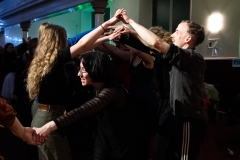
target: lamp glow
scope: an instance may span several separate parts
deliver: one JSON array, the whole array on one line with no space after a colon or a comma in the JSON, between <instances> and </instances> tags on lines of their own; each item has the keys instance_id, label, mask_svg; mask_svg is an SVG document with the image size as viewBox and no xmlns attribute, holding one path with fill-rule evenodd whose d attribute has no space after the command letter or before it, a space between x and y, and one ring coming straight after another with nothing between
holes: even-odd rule
<instances>
[{"instance_id":1,"label":"lamp glow","mask_svg":"<svg viewBox=\"0 0 240 160\"><path fill-rule=\"evenodd\" d=\"M210 32L214 33L218 32L222 29L223 23L223 16L219 13L214 13L210 15L208 19L208 28Z\"/></svg>"}]
</instances>

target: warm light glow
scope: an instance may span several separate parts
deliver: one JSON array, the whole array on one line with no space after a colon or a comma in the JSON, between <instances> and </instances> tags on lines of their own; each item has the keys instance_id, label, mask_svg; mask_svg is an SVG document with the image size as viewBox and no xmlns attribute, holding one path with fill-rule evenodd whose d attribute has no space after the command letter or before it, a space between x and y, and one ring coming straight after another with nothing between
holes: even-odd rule
<instances>
[{"instance_id":1,"label":"warm light glow","mask_svg":"<svg viewBox=\"0 0 240 160\"><path fill-rule=\"evenodd\" d=\"M210 32L214 33L218 32L222 29L223 23L223 18L222 14L218 13L214 13L210 15L208 19L208 28Z\"/></svg>"}]
</instances>

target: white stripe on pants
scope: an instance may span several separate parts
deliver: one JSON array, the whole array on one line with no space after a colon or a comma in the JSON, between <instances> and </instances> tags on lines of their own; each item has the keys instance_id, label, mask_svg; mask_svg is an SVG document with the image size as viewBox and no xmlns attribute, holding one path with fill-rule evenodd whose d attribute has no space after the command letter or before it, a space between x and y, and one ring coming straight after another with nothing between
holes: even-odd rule
<instances>
[{"instance_id":1,"label":"white stripe on pants","mask_svg":"<svg viewBox=\"0 0 240 160\"><path fill-rule=\"evenodd\" d=\"M188 160L189 143L190 139L190 122L185 122L183 125L183 134L182 147L181 160Z\"/></svg>"}]
</instances>

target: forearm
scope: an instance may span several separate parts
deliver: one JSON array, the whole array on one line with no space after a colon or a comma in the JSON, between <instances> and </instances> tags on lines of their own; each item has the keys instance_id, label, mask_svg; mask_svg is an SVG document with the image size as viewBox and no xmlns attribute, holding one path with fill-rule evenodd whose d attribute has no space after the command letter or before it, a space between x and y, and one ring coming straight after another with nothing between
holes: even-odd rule
<instances>
[{"instance_id":1,"label":"forearm","mask_svg":"<svg viewBox=\"0 0 240 160\"><path fill-rule=\"evenodd\" d=\"M103 46L105 48L111 53L109 54L113 54L117 57L125 61L130 61L130 57L132 53L129 51L124 51L115 46L114 46L110 44L104 43Z\"/></svg>"},{"instance_id":2,"label":"forearm","mask_svg":"<svg viewBox=\"0 0 240 160\"><path fill-rule=\"evenodd\" d=\"M16 116L14 123L9 127L9 128L15 136L19 137L19 138L23 139L24 132L24 128L17 118Z\"/></svg>"},{"instance_id":3,"label":"forearm","mask_svg":"<svg viewBox=\"0 0 240 160\"><path fill-rule=\"evenodd\" d=\"M145 42L147 42L148 47L153 48L154 48L154 44L155 44L158 38L156 35L144 27L134 21L135 20L129 19L129 23L135 30L138 34L141 39L144 39Z\"/></svg>"},{"instance_id":4,"label":"forearm","mask_svg":"<svg viewBox=\"0 0 240 160\"><path fill-rule=\"evenodd\" d=\"M148 54L150 53L150 48L143 44L138 38L133 35L130 34L129 36L125 35L121 35L119 42L126 44L129 46L130 46L139 50L145 53L149 53Z\"/></svg>"},{"instance_id":5,"label":"forearm","mask_svg":"<svg viewBox=\"0 0 240 160\"><path fill-rule=\"evenodd\" d=\"M108 40L108 37L106 36L102 37L101 37L97 39L97 40L93 45L92 49L95 48L104 43Z\"/></svg>"}]
</instances>

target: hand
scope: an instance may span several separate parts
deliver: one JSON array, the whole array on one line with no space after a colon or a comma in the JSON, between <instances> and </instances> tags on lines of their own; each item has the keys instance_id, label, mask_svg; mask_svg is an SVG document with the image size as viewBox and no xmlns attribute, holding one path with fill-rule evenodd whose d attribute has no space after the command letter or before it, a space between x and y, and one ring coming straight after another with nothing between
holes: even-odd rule
<instances>
[{"instance_id":1,"label":"hand","mask_svg":"<svg viewBox=\"0 0 240 160\"><path fill-rule=\"evenodd\" d=\"M49 122L40 128L34 128L36 127L32 128L35 130L36 134L34 136L34 140L42 143L46 140L47 137L50 132L56 130L57 128L57 127L54 121L51 121Z\"/></svg>"},{"instance_id":2,"label":"hand","mask_svg":"<svg viewBox=\"0 0 240 160\"><path fill-rule=\"evenodd\" d=\"M113 40L119 38L120 34L120 32L114 32L108 36L108 38L109 40Z\"/></svg>"},{"instance_id":3,"label":"hand","mask_svg":"<svg viewBox=\"0 0 240 160\"><path fill-rule=\"evenodd\" d=\"M121 21L126 24L129 24L129 20L130 20L129 16L127 14L126 10L122 10L121 15Z\"/></svg>"},{"instance_id":4,"label":"hand","mask_svg":"<svg viewBox=\"0 0 240 160\"><path fill-rule=\"evenodd\" d=\"M124 9L118 9L115 14L112 18L108 20L108 22L110 25L114 25L118 22L121 21L121 15Z\"/></svg>"},{"instance_id":5,"label":"hand","mask_svg":"<svg viewBox=\"0 0 240 160\"><path fill-rule=\"evenodd\" d=\"M129 28L125 26L124 25L122 31L121 29L121 34L131 34L132 32L133 31Z\"/></svg>"},{"instance_id":6,"label":"hand","mask_svg":"<svg viewBox=\"0 0 240 160\"><path fill-rule=\"evenodd\" d=\"M42 143L43 142L35 141L34 138L35 130L29 127L25 127L24 130L23 137L22 137L25 142L31 145L41 145Z\"/></svg>"}]
</instances>

